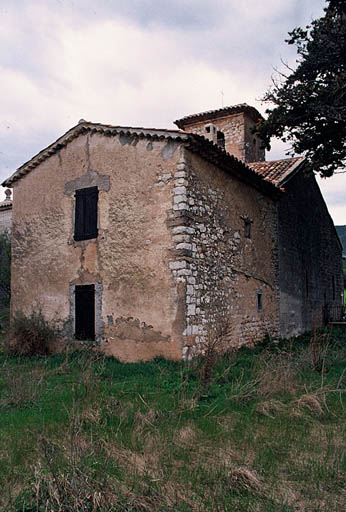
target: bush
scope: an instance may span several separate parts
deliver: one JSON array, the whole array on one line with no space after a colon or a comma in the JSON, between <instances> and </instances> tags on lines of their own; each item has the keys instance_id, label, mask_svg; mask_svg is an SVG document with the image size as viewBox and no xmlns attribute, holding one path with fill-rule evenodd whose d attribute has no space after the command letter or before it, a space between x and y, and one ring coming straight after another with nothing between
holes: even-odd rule
<instances>
[{"instance_id":1,"label":"bush","mask_svg":"<svg viewBox=\"0 0 346 512\"><path fill-rule=\"evenodd\" d=\"M10 332L9 341L7 344L7 349L10 354L15 355L22 355L26 356L39 355L49 355L52 351L52 347L57 338L56 332L44 318L41 311L33 311L30 316L26 316L21 312L17 312L13 319Z\"/></svg>"},{"instance_id":2,"label":"bush","mask_svg":"<svg viewBox=\"0 0 346 512\"><path fill-rule=\"evenodd\" d=\"M1 301L0 299L0 330L7 331L8 331L10 323L10 307L8 303L6 303L6 299L2 299Z\"/></svg>"},{"instance_id":3,"label":"bush","mask_svg":"<svg viewBox=\"0 0 346 512\"><path fill-rule=\"evenodd\" d=\"M10 232L6 231L0 234L0 298L9 300L10 296L11 288L11 243Z\"/></svg>"}]
</instances>

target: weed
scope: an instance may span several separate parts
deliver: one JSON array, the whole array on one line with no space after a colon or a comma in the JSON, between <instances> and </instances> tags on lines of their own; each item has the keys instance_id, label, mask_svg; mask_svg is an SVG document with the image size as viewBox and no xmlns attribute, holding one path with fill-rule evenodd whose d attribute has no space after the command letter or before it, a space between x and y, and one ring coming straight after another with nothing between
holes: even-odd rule
<instances>
[{"instance_id":1,"label":"weed","mask_svg":"<svg viewBox=\"0 0 346 512\"><path fill-rule=\"evenodd\" d=\"M236 402L241 403L246 403L252 400L256 397L257 394L258 378L250 379L245 375L245 371L243 369L242 372L234 378L231 384L231 388L230 399Z\"/></svg>"},{"instance_id":2,"label":"weed","mask_svg":"<svg viewBox=\"0 0 346 512\"><path fill-rule=\"evenodd\" d=\"M262 397L268 397L279 394L287 394L292 395L296 392L298 385L297 370L292 353L282 351L273 355L270 351L266 351L260 356L259 356L255 364L256 376L258 383L256 393Z\"/></svg>"},{"instance_id":3,"label":"weed","mask_svg":"<svg viewBox=\"0 0 346 512\"><path fill-rule=\"evenodd\" d=\"M296 411L307 410L312 413L318 416L322 416L327 408L325 394L324 390L318 390L316 393L305 394L296 400L292 403L293 407Z\"/></svg>"},{"instance_id":4,"label":"weed","mask_svg":"<svg viewBox=\"0 0 346 512\"><path fill-rule=\"evenodd\" d=\"M7 332L9 328L10 322L10 308L9 301L5 299L0 300L0 329L5 332Z\"/></svg>"},{"instance_id":5,"label":"weed","mask_svg":"<svg viewBox=\"0 0 346 512\"><path fill-rule=\"evenodd\" d=\"M215 324L209 326L205 337L205 341L201 358L201 365L199 371L199 378L202 389L204 392L210 385L212 380L213 370L214 370L218 360L225 354L226 348L226 343L230 336L230 325L228 322L221 320Z\"/></svg>"},{"instance_id":6,"label":"weed","mask_svg":"<svg viewBox=\"0 0 346 512\"><path fill-rule=\"evenodd\" d=\"M42 382L46 374L39 369L34 368L26 371L24 370L21 371L5 362L2 366L1 371L3 386L2 398L0 400L0 407L30 407L37 403L42 387Z\"/></svg>"},{"instance_id":7,"label":"weed","mask_svg":"<svg viewBox=\"0 0 346 512\"><path fill-rule=\"evenodd\" d=\"M262 486L258 477L255 472L250 470L246 468L240 468L231 472L229 477L230 483L230 491L238 494L241 494L245 492L249 492L257 494L262 494Z\"/></svg>"},{"instance_id":8,"label":"weed","mask_svg":"<svg viewBox=\"0 0 346 512\"><path fill-rule=\"evenodd\" d=\"M275 418L276 416L285 412L286 408L285 404L279 400L272 399L262 402L258 403L255 408L258 413L271 418Z\"/></svg>"},{"instance_id":9,"label":"weed","mask_svg":"<svg viewBox=\"0 0 346 512\"><path fill-rule=\"evenodd\" d=\"M319 330L315 329L314 330L310 340L309 348L310 362L312 370L320 372L323 370L324 365L324 361L328 347L330 343L331 337L331 329L326 334Z\"/></svg>"},{"instance_id":10,"label":"weed","mask_svg":"<svg viewBox=\"0 0 346 512\"><path fill-rule=\"evenodd\" d=\"M144 363L124 364L91 351L32 358L0 356L0 375L1 397L6 400L28 386L28 396L13 401L17 406L3 403L0 416L0 512L117 512L162 511L182 512L239 511L291 512L295 510L326 510L336 512L344 509L345 500L343 475L346 471L344 422L346 418L344 387L345 333L333 334L325 355L322 376L307 365L306 353L311 339L307 336L292 343L266 344L253 350L243 349L229 357L218 354L207 373L206 401L196 398L203 386L202 362L174 363L162 359ZM12 385L16 374L23 380Z\"/></svg>"},{"instance_id":11,"label":"weed","mask_svg":"<svg viewBox=\"0 0 346 512\"><path fill-rule=\"evenodd\" d=\"M7 350L10 354L23 356L44 355L51 353L52 345L58 336L55 331L44 318L41 311L34 311L27 317L21 312L17 312L14 316L11 327L9 340L7 344Z\"/></svg>"}]
</instances>

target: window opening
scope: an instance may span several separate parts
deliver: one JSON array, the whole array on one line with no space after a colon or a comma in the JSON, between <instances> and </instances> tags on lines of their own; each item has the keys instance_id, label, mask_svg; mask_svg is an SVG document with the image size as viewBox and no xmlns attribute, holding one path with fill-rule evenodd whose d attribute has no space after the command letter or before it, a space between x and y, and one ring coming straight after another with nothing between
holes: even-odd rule
<instances>
[{"instance_id":1,"label":"window opening","mask_svg":"<svg viewBox=\"0 0 346 512\"><path fill-rule=\"evenodd\" d=\"M90 285L75 285L75 338L79 340L95 340L95 284Z\"/></svg>"},{"instance_id":2,"label":"window opening","mask_svg":"<svg viewBox=\"0 0 346 512\"><path fill-rule=\"evenodd\" d=\"M219 131L217 131L217 144L220 148L225 149L225 137L223 132Z\"/></svg>"},{"instance_id":3,"label":"window opening","mask_svg":"<svg viewBox=\"0 0 346 512\"><path fill-rule=\"evenodd\" d=\"M77 189L75 195L75 215L74 238L76 241L92 239L98 236L97 222L98 218L97 214L98 204L98 187L89 187L91 188Z\"/></svg>"},{"instance_id":4,"label":"window opening","mask_svg":"<svg viewBox=\"0 0 346 512\"><path fill-rule=\"evenodd\" d=\"M263 308L262 297L262 293L261 291L257 291L256 293L257 305L257 311L260 312L261 312Z\"/></svg>"},{"instance_id":5,"label":"window opening","mask_svg":"<svg viewBox=\"0 0 346 512\"><path fill-rule=\"evenodd\" d=\"M247 238L251 238L251 221L246 219L244 219L244 236Z\"/></svg>"}]
</instances>

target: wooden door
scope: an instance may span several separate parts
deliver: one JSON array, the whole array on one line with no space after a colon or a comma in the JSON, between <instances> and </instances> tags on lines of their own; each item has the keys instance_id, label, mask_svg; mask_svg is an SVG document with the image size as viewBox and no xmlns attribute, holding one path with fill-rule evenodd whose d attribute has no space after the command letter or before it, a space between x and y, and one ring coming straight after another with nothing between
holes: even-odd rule
<instances>
[{"instance_id":1,"label":"wooden door","mask_svg":"<svg viewBox=\"0 0 346 512\"><path fill-rule=\"evenodd\" d=\"M75 288L75 337L79 340L95 340L95 285L77 285Z\"/></svg>"}]
</instances>

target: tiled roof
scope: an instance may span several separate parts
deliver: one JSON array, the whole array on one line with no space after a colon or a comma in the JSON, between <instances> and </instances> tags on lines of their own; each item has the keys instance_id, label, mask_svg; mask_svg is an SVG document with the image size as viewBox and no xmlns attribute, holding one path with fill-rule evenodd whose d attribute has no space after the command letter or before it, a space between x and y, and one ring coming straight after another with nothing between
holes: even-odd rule
<instances>
[{"instance_id":1,"label":"tiled roof","mask_svg":"<svg viewBox=\"0 0 346 512\"><path fill-rule=\"evenodd\" d=\"M215 164L231 175L235 176L240 180L248 184L270 196L277 197L281 192L269 181L265 180L245 164L216 145L202 136L195 134L191 134L180 130L152 129L116 126L93 123L82 120L79 123L54 142L16 170L9 178L2 183L3 186L12 186L14 182L20 179L41 163L81 134L89 132L94 133L101 133L107 136L126 135L134 135L140 138L147 138L151 140L164 140L162 139L174 140L184 143L188 149L199 154L203 158Z\"/></svg>"},{"instance_id":2,"label":"tiled roof","mask_svg":"<svg viewBox=\"0 0 346 512\"><path fill-rule=\"evenodd\" d=\"M249 167L248 164L243 162L237 158L204 137L197 134L191 134L185 145L188 149L196 153L204 159L212 163L232 176L236 177L241 181L261 191L270 197L277 198L281 196L282 192L279 187L277 187L269 180L263 179L263 177Z\"/></svg>"},{"instance_id":3,"label":"tiled roof","mask_svg":"<svg viewBox=\"0 0 346 512\"><path fill-rule=\"evenodd\" d=\"M279 187L295 172L304 161L304 157L296 157L292 158L270 161L252 162L246 164L249 167L259 175L276 186Z\"/></svg>"},{"instance_id":4,"label":"tiled roof","mask_svg":"<svg viewBox=\"0 0 346 512\"><path fill-rule=\"evenodd\" d=\"M187 115L182 118L175 121L174 122L179 128L183 129L187 126L197 121L202 121L208 119L222 117L226 115L230 115L238 113L245 112L255 121L262 119L262 115L258 111L256 108L250 106L245 103L237 104L238 105L224 107L219 109L211 110L195 114Z\"/></svg>"}]
</instances>

